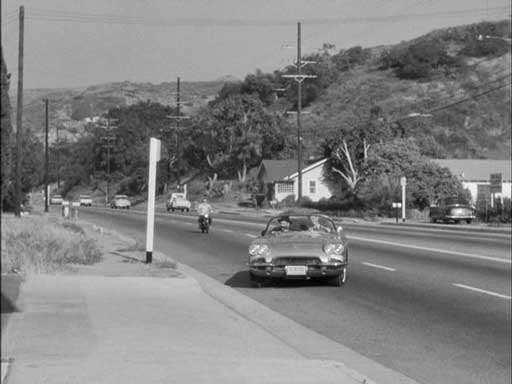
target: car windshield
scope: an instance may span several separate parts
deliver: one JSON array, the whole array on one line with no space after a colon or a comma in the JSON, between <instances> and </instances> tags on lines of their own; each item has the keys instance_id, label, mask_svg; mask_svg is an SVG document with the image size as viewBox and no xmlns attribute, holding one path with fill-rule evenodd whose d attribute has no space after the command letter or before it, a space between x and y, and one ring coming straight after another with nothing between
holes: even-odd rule
<instances>
[{"instance_id":1,"label":"car windshield","mask_svg":"<svg viewBox=\"0 0 512 384\"><path fill-rule=\"evenodd\" d=\"M320 215L291 215L289 216L280 216L272 218L269 222L267 228L267 234L272 235L278 234L284 232L301 232L334 233L336 230L334 223L327 217Z\"/></svg>"},{"instance_id":2,"label":"car windshield","mask_svg":"<svg viewBox=\"0 0 512 384\"><path fill-rule=\"evenodd\" d=\"M115 199L127 199L129 198L125 195L117 195L116 194Z\"/></svg>"}]
</instances>

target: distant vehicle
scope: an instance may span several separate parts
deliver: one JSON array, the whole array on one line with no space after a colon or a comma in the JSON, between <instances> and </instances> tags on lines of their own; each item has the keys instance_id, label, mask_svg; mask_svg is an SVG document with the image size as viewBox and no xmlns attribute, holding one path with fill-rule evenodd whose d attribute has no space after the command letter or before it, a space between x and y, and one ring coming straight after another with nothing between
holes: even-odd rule
<instances>
[{"instance_id":1,"label":"distant vehicle","mask_svg":"<svg viewBox=\"0 0 512 384\"><path fill-rule=\"evenodd\" d=\"M92 201L93 203L91 196L87 195L81 195L80 194L79 199L80 206L92 206Z\"/></svg>"},{"instance_id":2,"label":"distant vehicle","mask_svg":"<svg viewBox=\"0 0 512 384\"><path fill-rule=\"evenodd\" d=\"M64 200L62 196L62 195L57 194L50 196L50 204L55 205L61 205Z\"/></svg>"},{"instance_id":3,"label":"distant vehicle","mask_svg":"<svg viewBox=\"0 0 512 384\"><path fill-rule=\"evenodd\" d=\"M249 273L251 282L260 285L264 280L279 279L319 279L333 282L337 287L345 284L347 276L348 254L348 241L341 227L337 226L331 218L320 213L303 213L295 211L290 211L271 218L259 237L253 240L249 247Z\"/></svg>"},{"instance_id":4,"label":"distant vehicle","mask_svg":"<svg viewBox=\"0 0 512 384\"><path fill-rule=\"evenodd\" d=\"M434 223L439 222L445 223L450 222L457 224L464 221L469 224L475 219L475 207L469 204L460 198L452 197L439 200L437 203L430 206L430 222Z\"/></svg>"},{"instance_id":5,"label":"distant vehicle","mask_svg":"<svg viewBox=\"0 0 512 384\"><path fill-rule=\"evenodd\" d=\"M166 207L167 211L171 211L180 210L183 212L189 212L191 208L191 202L185 198L185 194L183 193L172 193L169 199L168 199L166 203Z\"/></svg>"},{"instance_id":6,"label":"distant vehicle","mask_svg":"<svg viewBox=\"0 0 512 384\"><path fill-rule=\"evenodd\" d=\"M128 198L128 196L124 195L115 195L111 202L111 208L116 209L128 209L132 206Z\"/></svg>"}]
</instances>

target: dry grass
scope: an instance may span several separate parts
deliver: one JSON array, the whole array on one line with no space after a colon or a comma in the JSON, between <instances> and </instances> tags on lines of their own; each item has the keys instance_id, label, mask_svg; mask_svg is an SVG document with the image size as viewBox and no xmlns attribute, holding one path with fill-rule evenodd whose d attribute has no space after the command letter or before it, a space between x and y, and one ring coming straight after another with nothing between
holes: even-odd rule
<instances>
[{"instance_id":1,"label":"dry grass","mask_svg":"<svg viewBox=\"0 0 512 384\"><path fill-rule=\"evenodd\" d=\"M2 250L1 265L2 272L38 273L53 272L61 270L70 264L80 264L89 265L100 261L102 253L96 241L80 223L70 222L59 217L43 216L27 216L20 218L1 215L1 246Z\"/></svg>"}]
</instances>

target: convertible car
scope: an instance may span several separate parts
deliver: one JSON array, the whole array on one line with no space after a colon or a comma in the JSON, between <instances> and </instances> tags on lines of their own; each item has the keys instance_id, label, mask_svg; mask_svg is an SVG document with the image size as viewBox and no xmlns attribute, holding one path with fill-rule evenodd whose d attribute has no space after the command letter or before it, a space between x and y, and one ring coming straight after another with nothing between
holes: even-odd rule
<instances>
[{"instance_id":1,"label":"convertible car","mask_svg":"<svg viewBox=\"0 0 512 384\"><path fill-rule=\"evenodd\" d=\"M337 287L345 284L347 276L348 254L348 242L342 228L337 226L331 218L319 213L303 213L285 212L270 219L259 237L253 240L249 247L249 271L251 282L259 287L265 280L280 279L320 279L333 282Z\"/></svg>"}]
</instances>

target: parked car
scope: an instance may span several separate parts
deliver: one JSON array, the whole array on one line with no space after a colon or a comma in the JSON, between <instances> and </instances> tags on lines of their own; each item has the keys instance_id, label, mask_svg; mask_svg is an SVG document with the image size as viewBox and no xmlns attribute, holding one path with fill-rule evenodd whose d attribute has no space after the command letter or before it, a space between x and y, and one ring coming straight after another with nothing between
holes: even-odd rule
<instances>
[{"instance_id":1,"label":"parked car","mask_svg":"<svg viewBox=\"0 0 512 384\"><path fill-rule=\"evenodd\" d=\"M80 194L79 199L80 206L92 206L92 201L93 203L91 196L87 195L81 195Z\"/></svg>"},{"instance_id":2,"label":"parked car","mask_svg":"<svg viewBox=\"0 0 512 384\"><path fill-rule=\"evenodd\" d=\"M126 195L115 195L111 202L111 208L115 209L119 208L120 209L128 209L131 207L131 203Z\"/></svg>"},{"instance_id":3,"label":"parked car","mask_svg":"<svg viewBox=\"0 0 512 384\"><path fill-rule=\"evenodd\" d=\"M183 193L172 193L170 197L167 201L166 203L166 207L167 211L171 211L180 210L183 212L186 211L186 212L190 211L191 207L191 202L185 198L185 194Z\"/></svg>"},{"instance_id":4,"label":"parked car","mask_svg":"<svg viewBox=\"0 0 512 384\"><path fill-rule=\"evenodd\" d=\"M439 200L437 203L430 206L430 211L429 215L431 223L442 222L453 222L457 224L464 221L470 224L476 217L476 208L463 200L455 197L456 198L448 198Z\"/></svg>"},{"instance_id":5,"label":"parked car","mask_svg":"<svg viewBox=\"0 0 512 384\"><path fill-rule=\"evenodd\" d=\"M60 205L64 201L62 195L57 194L50 196L50 204L55 205Z\"/></svg>"},{"instance_id":6,"label":"parked car","mask_svg":"<svg viewBox=\"0 0 512 384\"><path fill-rule=\"evenodd\" d=\"M260 237L253 240L249 247L249 273L251 281L259 286L264 280L283 279L320 279L333 282L338 286L345 284L347 276L348 256L348 241L341 227L336 225L334 221L329 217L320 213L303 213L292 211L272 217L268 222Z\"/></svg>"}]
</instances>

